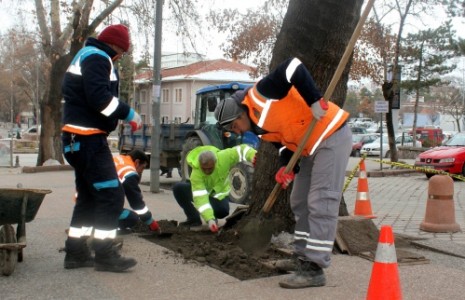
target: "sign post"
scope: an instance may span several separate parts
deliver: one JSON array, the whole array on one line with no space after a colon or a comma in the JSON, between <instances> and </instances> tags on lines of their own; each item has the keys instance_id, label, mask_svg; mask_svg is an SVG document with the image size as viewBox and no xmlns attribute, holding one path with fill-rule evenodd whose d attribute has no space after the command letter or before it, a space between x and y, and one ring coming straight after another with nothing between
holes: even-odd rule
<instances>
[{"instance_id":1,"label":"sign post","mask_svg":"<svg viewBox=\"0 0 465 300\"><path fill-rule=\"evenodd\" d=\"M382 125L383 119L383 113L388 113L389 111L389 102L384 100L380 100L382 101L375 101L374 112L376 113L380 113L380 169L382 172L382 166L383 154L382 156L383 150L383 123Z\"/></svg>"}]
</instances>

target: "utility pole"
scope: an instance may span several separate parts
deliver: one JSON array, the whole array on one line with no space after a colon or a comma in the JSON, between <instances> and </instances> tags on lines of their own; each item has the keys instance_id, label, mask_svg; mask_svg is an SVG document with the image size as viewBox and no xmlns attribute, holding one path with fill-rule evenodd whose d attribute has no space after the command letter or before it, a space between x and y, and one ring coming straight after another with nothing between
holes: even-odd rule
<instances>
[{"instance_id":1,"label":"utility pole","mask_svg":"<svg viewBox=\"0 0 465 300\"><path fill-rule=\"evenodd\" d=\"M150 170L150 191L153 193L158 193L160 184L159 180L160 174L160 137L161 133L160 122L160 103L161 81L161 52L162 30L162 20L163 0L156 0L155 23L154 57L153 83L152 86L152 124L151 145L152 153L151 151Z\"/></svg>"}]
</instances>

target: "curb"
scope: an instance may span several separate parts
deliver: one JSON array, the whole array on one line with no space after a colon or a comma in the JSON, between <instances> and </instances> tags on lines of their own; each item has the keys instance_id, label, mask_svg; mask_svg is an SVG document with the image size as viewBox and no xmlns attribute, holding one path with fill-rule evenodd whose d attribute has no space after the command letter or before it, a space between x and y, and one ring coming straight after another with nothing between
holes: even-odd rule
<instances>
[{"instance_id":1,"label":"curb","mask_svg":"<svg viewBox=\"0 0 465 300\"><path fill-rule=\"evenodd\" d=\"M22 173L36 173L40 172L57 171L62 171L75 170L69 165L55 165L51 166L42 166L26 167L28 166L22 167Z\"/></svg>"},{"instance_id":2,"label":"curb","mask_svg":"<svg viewBox=\"0 0 465 300\"><path fill-rule=\"evenodd\" d=\"M69 165L54 165L52 166L28 166L22 167L22 173L35 173L53 171L64 171L75 170ZM419 173L415 170L393 169L391 170L377 170L367 171L367 177L380 177L397 176L406 174ZM346 171L346 176L350 176L351 171ZM359 170L354 175L354 177L359 177Z\"/></svg>"}]
</instances>

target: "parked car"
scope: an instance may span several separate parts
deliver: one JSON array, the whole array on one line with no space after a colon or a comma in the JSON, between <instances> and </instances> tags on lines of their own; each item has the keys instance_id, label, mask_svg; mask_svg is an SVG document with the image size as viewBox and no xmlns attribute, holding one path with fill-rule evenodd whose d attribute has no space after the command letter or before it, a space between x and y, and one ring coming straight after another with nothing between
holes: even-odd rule
<instances>
[{"instance_id":1,"label":"parked car","mask_svg":"<svg viewBox=\"0 0 465 300\"><path fill-rule=\"evenodd\" d=\"M368 133L366 129L367 128L361 127L351 127L351 130L353 134L366 134Z\"/></svg>"},{"instance_id":2,"label":"parked car","mask_svg":"<svg viewBox=\"0 0 465 300\"><path fill-rule=\"evenodd\" d=\"M433 148L419 154L416 159L415 166L424 168L444 171L453 174L460 174L465 176L465 133L457 133L441 146ZM429 178L435 174L433 173L424 172L428 178Z\"/></svg>"},{"instance_id":3,"label":"parked car","mask_svg":"<svg viewBox=\"0 0 465 300\"><path fill-rule=\"evenodd\" d=\"M352 139L353 142L351 156L360 157L360 153L362 146L368 143L370 143L376 140L379 136L378 134L353 134Z\"/></svg>"},{"instance_id":4,"label":"parked car","mask_svg":"<svg viewBox=\"0 0 465 300\"><path fill-rule=\"evenodd\" d=\"M354 122L354 126L358 127L362 127L366 128L371 126L373 124L373 120L370 118L357 118Z\"/></svg>"},{"instance_id":5,"label":"parked car","mask_svg":"<svg viewBox=\"0 0 465 300\"><path fill-rule=\"evenodd\" d=\"M40 134L41 126L33 125L22 132L21 137L25 140L32 140L34 141L39 139Z\"/></svg>"},{"instance_id":6,"label":"parked car","mask_svg":"<svg viewBox=\"0 0 465 300\"><path fill-rule=\"evenodd\" d=\"M381 136L371 143L368 143L362 146L361 153L362 155L365 154L369 156L380 156L381 148ZM403 134L398 134L395 139L396 146L408 146L413 147L413 137L409 135ZM389 145L388 136L383 134L382 141L382 158L386 158L390 157L390 150ZM421 141L416 141L415 147L422 147Z\"/></svg>"}]
</instances>

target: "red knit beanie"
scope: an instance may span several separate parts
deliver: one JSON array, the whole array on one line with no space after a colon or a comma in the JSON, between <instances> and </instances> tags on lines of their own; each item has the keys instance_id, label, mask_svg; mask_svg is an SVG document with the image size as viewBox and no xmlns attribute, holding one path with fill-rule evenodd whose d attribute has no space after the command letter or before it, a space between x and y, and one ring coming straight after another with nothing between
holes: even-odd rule
<instances>
[{"instance_id":1,"label":"red knit beanie","mask_svg":"<svg viewBox=\"0 0 465 300\"><path fill-rule=\"evenodd\" d=\"M130 44L129 31L127 27L118 23L117 25L111 25L107 27L98 35L97 39L108 44L112 44L117 46L127 52L129 49Z\"/></svg>"}]
</instances>

